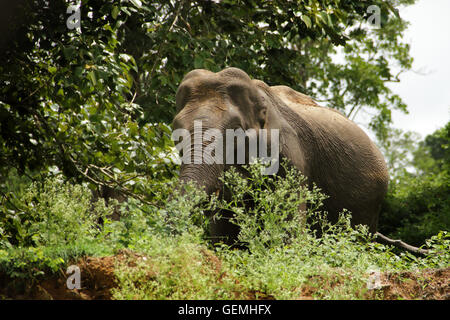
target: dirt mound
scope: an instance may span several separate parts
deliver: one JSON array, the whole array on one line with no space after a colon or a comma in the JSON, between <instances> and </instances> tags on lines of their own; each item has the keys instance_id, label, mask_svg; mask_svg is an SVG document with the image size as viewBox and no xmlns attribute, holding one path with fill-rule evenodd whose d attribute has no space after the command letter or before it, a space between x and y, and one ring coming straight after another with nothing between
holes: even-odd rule
<instances>
[{"instance_id":1,"label":"dirt mound","mask_svg":"<svg viewBox=\"0 0 450 320\"><path fill-rule=\"evenodd\" d=\"M382 283L381 286L382 296L386 299L390 300L397 299L441 300L450 300L450 268L443 269L431 269L414 272L388 273L383 274L381 279Z\"/></svg>"},{"instance_id":2,"label":"dirt mound","mask_svg":"<svg viewBox=\"0 0 450 320\"><path fill-rule=\"evenodd\" d=\"M390 272L380 273L378 277L378 281L372 281L372 285L370 289L366 286L362 287L356 295L362 299L371 300L375 299L390 300L450 300L450 267L442 269L427 269L415 271L396 272ZM301 293L299 299L304 300L312 300L316 296L319 289L327 291L327 288L334 288L341 285L346 280L345 276L331 275L326 278L320 275L310 276L308 284L299 289Z\"/></svg>"},{"instance_id":3,"label":"dirt mound","mask_svg":"<svg viewBox=\"0 0 450 320\"><path fill-rule=\"evenodd\" d=\"M33 281L13 280L4 276L0 275L0 299L56 299L61 300L70 299L95 300L112 298L112 289L117 287L115 271L119 264L125 264L131 267L136 266L136 261L144 257L127 250L123 250L114 256L102 257L87 257L79 260L76 264L80 269L81 279L81 289L68 289L66 282L69 276L62 272L52 277ZM450 300L450 268L443 269L427 269L414 272L386 273L380 274L378 286L370 290L362 290L361 299L383 299L387 300L410 299ZM218 274L222 274L222 264L219 258L211 252L205 250L203 254L207 262ZM249 290L239 295L241 299L273 299L273 295ZM313 299L316 287L299 287L300 299ZM332 281L332 285L339 285L339 281L345 281L337 278Z\"/></svg>"},{"instance_id":4,"label":"dirt mound","mask_svg":"<svg viewBox=\"0 0 450 320\"><path fill-rule=\"evenodd\" d=\"M36 299L81 299L85 300L100 299L111 299L111 295L110 291L115 285L115 274L114 276L115 260L119 257L109 256L111 257L94 258L90 257L80 260L77 264L80 269L82 287L78 289L69 290L66 283L67 274L62 277L47 279L38 284L35 293L37 295Z\"/></svg>"},{"instance_id":5,"label":"dirt mound","mask_svg":"<svg viewBox=\"0 0 450 320\"><path fill-rule=\"evenodd\" d=\"M138 256L125 249L114 256L100 257L86 257L79 260L75 263L80 269L81 281L81 289L68 289L67 282L68 275L61 272L49 278L27 281L20 279L11 279L0 275L0 299L9 299L68 300L107 300L112 298L111 289L116 287L116 278L114 272L117 263L128 260L130 256Z\"/></svg>"}]
</instances>

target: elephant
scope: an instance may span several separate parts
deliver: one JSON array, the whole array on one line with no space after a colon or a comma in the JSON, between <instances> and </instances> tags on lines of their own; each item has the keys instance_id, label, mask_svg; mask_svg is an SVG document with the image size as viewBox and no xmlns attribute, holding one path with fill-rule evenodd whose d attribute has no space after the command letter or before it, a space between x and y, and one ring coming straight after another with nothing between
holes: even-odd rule
<instances>
[{"instance_id":1,"label":"elephant","mask_svg":"<svg viewBox=\"0 0 450 320\"><path fill-rule=\"evenodd\" d=\"M230 67L216 73L203 69L196 69L187 73L180 84L176 93L176 113L172 125L174 130L183 129L192 136L196 121L202 124L201 131L205 132L211 128L224 134L227 129L236 129L261 131L277 129L279 142L279 157L287 160L305 176L309 184L315 183L329 198L324 201L324 210L328 212L327 220L336 222L342 209L346 209L352 213L351 222L353 226L360 224L367 225L370 233L376 233L381 203L387 192L389 177L387 167L383 156L375 144L358 125L336 110L318 105L312 98L283 85L269 86L265 82L251 78L242 69ZM208 194L219 193L222 188L219 176L232 166L239 168L242 164L230 164L211 161L206 152L202 161L181 163L179 180L183 183L191 181L204 189ZM239 229L228 221L231 216L224 216L225 219L216 220L212 218L210 234L213 239L221 239L226 243L231 243L238 238ZM196 146L203 149L208 147L208 141L202 141ZM189 145L194 154L194 143Z\"/></svg>"}]
</instances>

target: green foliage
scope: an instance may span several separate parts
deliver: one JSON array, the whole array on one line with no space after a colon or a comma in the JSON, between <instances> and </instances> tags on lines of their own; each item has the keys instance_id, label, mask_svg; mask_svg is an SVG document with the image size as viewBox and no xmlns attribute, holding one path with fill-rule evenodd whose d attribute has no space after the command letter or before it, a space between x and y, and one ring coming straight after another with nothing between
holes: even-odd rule
<instances>
[{"instance_id":1,"label":"green foliage","mask_svg":"<svg viewBox=\"0 0 450 320\"><path fill-rule=\"evenodd\" d=\"M141 248L139 255L132 255L126 260L121 262L115 271L118 281L118 287L113 290L114 299L156 299L160 300L173 299L235 299L233 288L237 285L225 276L219 283L216 266L211 263L211 258L218 259L204 246L192 241L192 238L186 234L173 237L165 237L158 235L146 238L145 248Z\"/></svg>"},{"instance_id":2,"label":"green foliage","mask_svg":"<svg viewBox=\"0 0 450 320\"><path fill-rule=\"evenodd\" d=\"M248 250L229 250L227 246L218 249L218 254L227 266L227 272L238 279L247 289L272 295L278 299L294 299L300 295L299 289L303 286L317 286L314 279L322 278L325 283L329 278L341 284L321 290L317 287L316 298L345 299L354 298L361 294L360 290L365 287L369 270L377 269L381 271L419 267L449 265L449 257L441 251L448 247L449 243L444 233L434 239L440 244L427 244L435 250L425 259L417 258L408 254L397 257L389 248L374 242L373 237L364 226L351 227L351 214L344 211L336 224L330 224L326 219L326 213L318 211L325 196L318 190L308 191L304 186L304 177L294 169L286 170L286 177L278 180L262 174L261 167L255 166L249 168L250 178L246 179L232 171L226 175L225 183L232 191L233 196L229 204L221 203L219 207L223 207L233 211L237 216L232 220L242 228L238 240L247 244ZM306 200L311 207L303 218L298 213L298 209ZM245 210L245 202L254 200L257 205L255 209ZM322 236L315 236L318 228ZM305 218L309 223L305 224Z\"/></svg>"},{"instance_id":3,"label":"green foliage","mask_svg":"<svg viewBox=\"0 0 450 320\"><path fill-rule=\"evenodd\" d=\"M108 221L103 233L113 242L118 242L124 247L133 249L136 248L145 248L147 240L153 236L170 237L174 237L188 234L192 236L195 241L200 242L207 227L207 221L204 214L211 206L205 193L191 185L186 185L183 191L190 195L188 196L180 194L182 189L174 189L174 181L165 185L163 189L155 191L157 199L165 198L163 203L159 205L151 204L145 204L135 199L130 199L126 202L121 204L121 217L120 221ZM170 193L170 200L166 197Z\"/></svg>"},{"instance_id":4,"label":"green foliage","mask_svg":"<svg viewBox=\"0 0 450 320\"><path fill-rule=\"evenodd\" d=\"M12 278L22 278L30 280L42 275L47 271L56 272L65 262L61 257L52 257L43 247L27 247L25 248L12 248L8 250L0 249L0 272L4 273Z\"/></svg>"},{"instance_id":5,"label":"green foliage","mask_svg":"<svg viewBox=\"0 0 450 320\"><path fill-rule=\"evenodd\" d=\"M424 141L420 141L418 148L413 152L414 158L414 165L417 169L419 174L425 175L431 173L436 173L446 171L448 172L449 168L450 160L450 121L446 125L446 126L425 137Z\"/></svg>"},{"instance_id":6,"label":"green foliage","mask_svg":"<svg viewBox=\"0 0 450 320\"><path fill-rule=\"evenodd\" d=\"M199 237L196 230L193 238L191 231L167 234L167 230L157 228L146 235L140 235L133 248L144 256L132 259L137 265L130 266L129 260L122 263L118 272L119 286L114 291L114 297L121 299L199 299L224 299L243 297L250 292L273 296L278 299L295 299L301 296L301 287L314 288L314 297L324 299L347 299L362 298L366 290L370 270L387 271L448 266L450 261L448 234L441 233L426 242L431 251L427 257L419 258L408 253L394 254L391 248L375 243L365 227L351 228L350 213L343 212L337 224L332 225L326 221L324 213L317 212L323 195L317 190L311 192L303 187L304 179L296 170L287 170L285 179L278 180L262 174L262 166L249 166L248 171L250 176L246 179L232 170L225 175L224 181L233 193L231 201L226 203L217 199L213 201L215 208L232 210L236 215L233 221L242 228L238 239L247 245L245 250L231 249L225 245L215 247L217 259L206 248L207 243ZM322 237L316 237L315 229L304 223L304 217L298 220L298 207L307 199L316 206L315 211L310 211L306 214L320 226ZM255 209L244 211L245 203L259 198L262 203ZM181 196L173 200L185 204ZM275 191L267 192L276 185ZM296 192L291 193L294 185Z\"/></svg>"},{"instance_id":7,"label":"green foliage","mask_svg":"<svg viewBox=\"0 0 450 320\"><path fill-rule=\"evenodd\" d=\"M397 10L388 1L372 1L369 5L376 5L381 9L381 28L372 26L367 22L370 16L367 10L369 3L362 2L310 1L252 1L230 0L217 2L211 1L190 1L173 4L169 1L162 1L158 4L149 5L143 0L141 9L132 18L135 22L130 26L136 36L127 43L127 47L135 58L139 69L149 71L140 74L135 79L139 87L136 102L144 106L146 120L170 122L174 114L174 92L186 72L196 68L203 68L218 71L228 66L238 67L246 71L251 77L262 80L271 85L288 85L352 116L362 109L375 111L371 127L384 139L386 125L391 121L390 113L392 109L406 110L406 104L386 86L386 82L397 82L399 74L411 68L412 59L409 55L409 45L402 41L402 34L408 24L399 17ZM146 30L140 29L139 21L144 13ZM339 51L344 60L336 59L338 44L344 49ZM396 6L415 3L410 0L396 2Z\"/></svg>"},{"instance_id":8,"label":"green foliage","mask_svg":"<svg viewBox=\"0 0 450 320\"><path fill-rule=\"evenodd\" d=\"M82 11L82 32L66 28L66 17L67 1L51 1L43 6L40 0L17 4L27 25L14 27L10 30L16 37L1 58L0 75L1 90L0 101L0 159L2 163L1 174L6 174L11 167L15 167L21 172L28 170L45 172L54 165L69 178L90 182L92 189L107 185L126 194L152 195L149 190L143 190L143 176L161 180L173 176L171 162L166 159L171 150L170 130L167 125L160 123L145 123L141 121L142 107L134 102L135 96L133 74L138 71L135 58L123 49L126 14L118 15L118 8L125 10L132 5L127 3L122 6L96 1L84 1Z\"/></svg>"},{"instance_id":9,"label":"green foliage","mask_svg":"<svg viewBox=\"0 0 450 320\"><path fill-rule=\"evenodd\" d=\"M23 191L14 193L15 198L0 207L0 270L12 277L29 277L41 275L46 271L55 272L70 260L80 256L90 254L95 255L101 252L110 252L102 242L102 229L99 222L112 214L113 206L106 207L103 198L93 203L91 191L84 185L76 185L62 181L61 176L45 179L42 183L35 182L26 184L23 180L21 185L16 185ZM10 177L18 177L10 173Z\"/></svg>"},{"instance_id":10,"label":"green foliage","mask_svg":"<svg viewBox=\"0 0 450 320\"><path fill-rule=\"evenodd\" d=\"M447 172L427 176L413 177L405 175L399 183L391 183L390 190L383 204L380 222L380 232L387 234L395 238L399 238L408 243L420 246L424 244L425 239L437 234L440 231L450 231L450 201L448 195L450 192L450 180Z\"/></svg>"},{"instance_id":11,"label":"green foliage","mask_svg":"<svg viewBox=\"0 0 450 320\"><path fill-rule=\"evenodd\" d=\"M391 111L395 109L407 112L407 107L400 97L386 85L390 82L399 82L399 75L411 68L413 59L409 55L409 44L403 42L402 34L409 24L396 15L388 15L382 8L382 24L381 28L369 27L363 22L356 26L349 32L349 39L342 48L334 47L328 41L301 41L299 47L303 54L302 70L304 81L302 90L329 106L342 111L353 121L361 110L371 115L370 129L374 132L379 140L383 141L387 139L388 127L391 122Z\"/></svg>"},{"instance_id":12,"label":"green foliage","mask_svg":"<svg viewBox=\"0 0 450 320\"><path fill-rule=\"evenodd\" d=\"M326 299L359 298L364 294L369 270L386 271L449 266L450 241L448 233L442 232L427 240L426 248L430 248L430 254L423 258L403 253L397 256L390 248L374 242L366 227L351 228L349 213L343 212L337 224L331 224L326 221L326 214L319 211L324 195L317 189L310 191L304 187L304 177L294 169L285 168L286 178L280 179L263 175L262 165L248 166L249 177L245 178L231 171L226 174L224 180L228 188L234 188L232 200L228 203L214 198L208 202L205 193L192 186L180 191L172 183L155 191L156 196L165 206L146 204L131 198L120 205L121 219L114 221L108 219L114 206L106 207L101 200L97 205L91 201L90 192L85 186L69 184L57 178L49 179L42 185L34 183L25 188L22 196L33 223L22 222L28 245L3 245L0 249L0 271L11 277L28 279L56 272L77 258L88 255L94 256L130 252L125 260L120 260L116 268L117 285L113 293L116 299L221 299L249 298L249 291L285 299L299 298L301 287L314 287L314 297ZM241 228L239 239L248 247L243 250L231 249L225 245L213 247L208 243L205 211L226 208L236 213L234 220ZM243 199L261 200L255 209L243 211ZM298 215L298 207L306 201L312 206L304 215ZM96 223L99 216L103 217L103 224ZM305 220L315 222L313 229ZM315 236L319 227L322 236Z\"/></svg>"},{"instance_id":13,"label":"green foliage","mask_svg":"<svg viewBox=\"0 0 450 320\"><path fill-rule=\"evenodd\" d=\"M315 187L310 191L307 186L305 177L296 174L296 169L283 162L283 170L287 173L283 177L263 175L262 165L254 165L244 166L248 172L249 178L245 179L233 168L227 171L221 179L230 191L231 199L221 199L217 204L217 209L231 211L234 215L231 222L240 226L239 242L246 245L251 250L264 250L268 247L281 246L300 236L306 223L307 217L316 214L326 196ZM303 214L299 214L299 208L307 203L309 208ZM214 218L220 220L220 215Z\"/></svg>"},{"instance_id":14,"label":"green foliage","mask_svg":"<svg viewBox=\"0 0 450 320\"><path fill-rule=\"evenodd\" d=\"M17 205L14 210L3 207L0 223L3 245L12 244L19 246L47 246L62 245L76 242L81 234L84 240L93 240L98 233L97 221L113 212L105 206L103 198L93 204L91 200L92 196L90 190L85 186L72 184L65 182L59 177L46 179L41 183L32 183L16 201Z\"/></svg>"},{"instance_id":15,"label":"green foliage","mask_svg":"<svg viewBox=\"0 0 450 320\"><path fill-rule=\"evenodd\" d=\"M412 153L418 148L418 144L420 139L420 135L414 132L403 132L402 130L393 128L388 131L387 139L381 143L380 148L385 158L388 167L391 180L395 183L398 183L410 171L414 169L414 157Z\"/></svg>"},{"instance_id":16,"label":"green foliage","mask_svg":"<svg viewBox=\"0 0 450 320\"><path fill-rule=\"evenodd\" d=\"M34 184L31 187L21 200L28 205L25 209L28 213L33 221L29 229L33 241L36 245L41 246L70 243L75 241L81 234L88 240L92 240L98 232L95 226L96 222L106 214L111 213L107 211L103 199L94 204L91 210L90 203L89 191L86 187L64 183L60 180L45 180L42 188Z\"/></svg>"},{"instance_id":17,"label":"green foliage","mask_svg":"<svg viewBox=\"0 0 450 320\"><path fill-rule=\"evenodd\" d=\"M3 164L0 173L4 176L12 166L23 172L27 170L44 172L55 166L70 178L91 183L91 188L110 187L128 196L150 202L153 195L151 189L145 189L144 176L156 181L170 179L177 170L166 157L171 151L170 130L168 126L175 112L175 91L185 73L195 68L205 68L216 71L228 66L240 67L253 77L271 84L285 84L320 99L326 99L328 104L351 115L360 109L373 108L378 112L372 126L379 133L389 121L391 108L406 109L400 100L384 84L397 79L390 67L394 64L400 66L399 72L409 69L411 64L407 46L400 41L406 24L397 14L397 9L387 1L377 0L369 4L380 6L382 27L376 28L368 24L367 3L354 1L245 1L241 0L213 1L82 1L80 30L67 28L67 0L56 0L43 5L41 1L16 1L12 6L21 19L10 19L5 33L8 45L0 56L0 159ZM345 62L339 63L331 59L336 53L335 45L344 45ZM395 4L411 4L414 0L402 0Z\"/></svg>"},{"instance_id":18,"label":"green foliage","mask_svg":"<svg viewBox=\"0 0 450 320\"><path fill-rule=\"evenodd\" d=\"M443 128L438 130L419 142L411 139L412 133L399 134L392 136L391 144L385 150L391 171L391 181L388 194L381 209L380 226L381 232L415 245L423 245L425 240L435 235L440 231L450 231L450 200L448 196L450 192L449 161L449 123Z\"/></svg>"},{"instance_id":19,"label":"green foliage","mask_svg":"<svg viewBox=\"0 0 450 320\"><path fill-rule=\"evenodd\" d=\"M397 5L414 3L413 0L390 1L375 0L370 3L381 8L381 29L368 25L368 3L359 1L256 1L234 0L219 1L83 1L81 11L81 33L67 28L67 0L46 1L14 1L18 19L9 19L8 30L2 33L0 65L0 271L14 277L32 278L45 272L55 272L71 260L84 255L105 255L126 248L142 253L147 260L138 261L136 270L124 264L118 273L120 286L114 295L119 298L226 298L243 297L243 290L268 293L278 298L297 298L302 284L316 285L318 298L353 298L367 277L367 268L396 269L448 266L449 239L448 168L448 126L416 146L413 134L393 142L387 130L392 109L406 110L406 106L386 85L411 67L410 47L401 40L407 23L398 16ZM171 161L174 155L169 124L175 112L175 92L184 74L197 67L217 71L229 66L241 67L252 77L274 84L285 84L353 117L362 110L372 110L371 127L382 141L391 141L389 161L395 177L380 223L391 234L431 248L430 256L420 258L407 254L395 255L390 249L372 242L365 228L350 229L349 213L344 213L336 226L328 224L319 210L324 196L316 189L310 191L304 188L304 178L287 169L285 180L259 175L257 167L249 167L250 178L244 181L233 171L227 172L225 181L234 192L230 203L214 199L208 202L205 195L191 186L183 195L174 187L177 168ZM220 275L212 262L216 256L207 249L207 220L204 213L215 208L230 210L236 213L233 221L242 227L239 239L249 250L231 250L225 246L214 248L223 263ZM122 204L94 201L91 192L98 194L107 186L127 197ZM316 279L340 279L345 285L322 289ZM306 221L313 221L323 234L319 239ZM116 222L109 217L119 206L121 219ZM295 213L306 202L310 206L303 216ZM248 207L243 199L251 199L256 206ZM402 168L414 167L414 176Z\"/></svg>"}]
</instances>

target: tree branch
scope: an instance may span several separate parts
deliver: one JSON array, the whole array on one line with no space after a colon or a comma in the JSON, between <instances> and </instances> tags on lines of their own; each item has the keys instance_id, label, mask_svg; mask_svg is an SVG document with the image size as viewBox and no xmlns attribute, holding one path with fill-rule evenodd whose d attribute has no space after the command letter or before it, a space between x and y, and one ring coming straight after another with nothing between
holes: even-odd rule
<instances>
[{"instance_id":1,"label":"tree branch","mask_svg":"<svg viewBox=\"0 0 450 320\"><path fill-rule=\"evenodd\" d=\"M428 250L422 249L408 244L400 240L394 240L387 237L378 232L376 232L375 236L381 240L377 242L393 245L397 247L405 249L414 253L418 253L421 254L426 255L430 252Z\"/></svg>"},{"instance_id":2,"label":"tree branch","mask_svg":"<svg viewBox=\"0 0 450 320\"><path fill-rule=\"evenodd\" d=\"M152 204L151 202L147 201L144 197L137 194L133 192L122 186L122 184L131 179L126 180L121 182L116 180L111 174L106 171L107 168L103 168L90 164L86 165L86 169L84 172L80 167L82 166L69 154L69 158L72 163L77 171L88 180L93 183L99 186L108 187L114 189L123 194L130 197L137 199L146 204ZM112 183L105 182L100 178L93 178L91 175L95 173L91 170L92 173L89 176L89 169L94 169L98 170L105 176L112 180ZM135 178L139 175L136 175L131 178Z\"/></svg>"}]
</instances>

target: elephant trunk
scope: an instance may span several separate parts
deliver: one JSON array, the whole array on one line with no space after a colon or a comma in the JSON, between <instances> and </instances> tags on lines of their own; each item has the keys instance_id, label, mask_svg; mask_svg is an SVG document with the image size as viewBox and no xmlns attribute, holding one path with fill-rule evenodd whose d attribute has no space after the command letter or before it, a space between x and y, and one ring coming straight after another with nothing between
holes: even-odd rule
<instances>
[{"instance_id":1,"label":"elephant trunk","mask_svg":"<svg viewBox=\"0 0 450 320\"><path fill-rule=\"evenodd\" d=\"M211 164L203 163L199 164L192 163L188 164L182 164L179 179L180 183L179 187L182 188L183 184L190 182L194 182L198 187L202 188L209 195L215 194L218 196L224 195L223 183L219 179L222 173L225 169L225 165L218 163ZM237 239L240 228L230 222L233 213L226 210L220 210L220 219L210 219L218 212L208 211L204 211L206 217L210 218L209 231L208 236L213 244L221 242L227 243L229 245L234 245L234 239ZM181 192L184 192L183 188Z\"/></svg>"},{"instance_id":2,"label":"elephant trunk","mask_svg":"<svg viewBox=\"0 0 450 320\"><path fill-rule=\"evenodd\" d=\"M220 184L219 177L223 169L221 165L213 164L182 164L180 172L180 183L183 184L190 182L193 182L201 188L203 188L207 194L211 194L215 192L220 189Z\"/></svg>"},{"instance_id":3,"label":"elephant trunk","mask_svg":"<svg viewBox=\"0 0 450 320\"><path fill-rule=\"evenodd\" d=\"M192 155L189 163L182 163L180 171L180 175L179 179L182 185L188 182L193 182L200 187L209 195L215 192L219 189L221 184L218 178L224 169L224 165L222 161L218 161L209 152L205 152L206 147L212 148L216 145L217 141L209 142L211 141L203 141L199 143L194 142L191 146L190 154Z\"/></svg>"}]
</instances>

